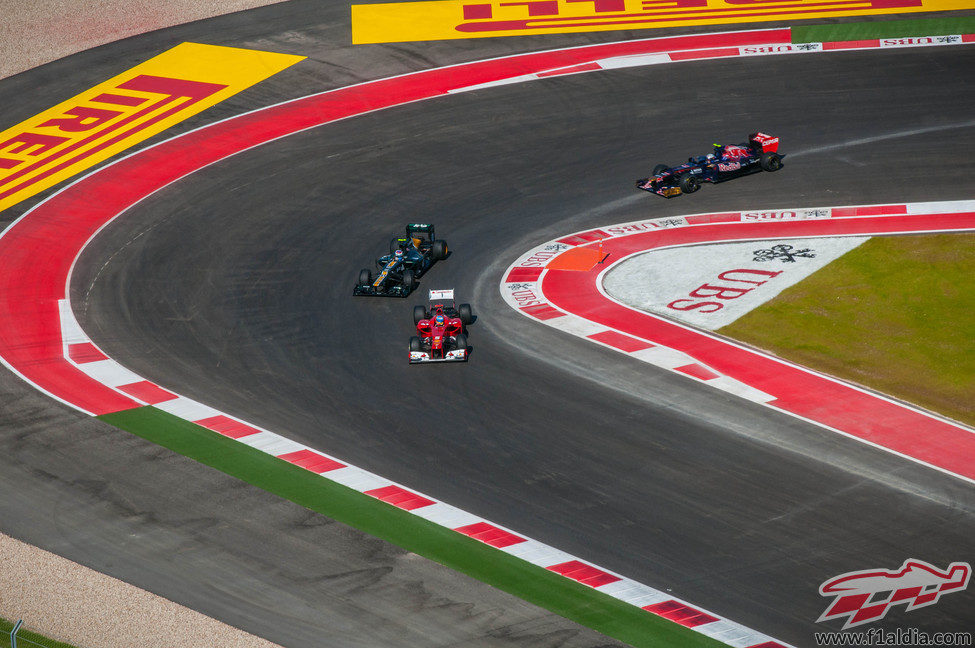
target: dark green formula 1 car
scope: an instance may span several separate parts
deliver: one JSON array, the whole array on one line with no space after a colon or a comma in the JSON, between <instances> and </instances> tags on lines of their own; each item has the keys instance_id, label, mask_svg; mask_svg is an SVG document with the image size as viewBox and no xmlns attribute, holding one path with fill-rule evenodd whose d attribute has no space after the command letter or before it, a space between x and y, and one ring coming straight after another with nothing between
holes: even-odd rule
<instances>
[{"instance_id":1,"label":"dark green formula 1 car","mask_svg":"<svg viewBox=\"0 0 975 648\"><path fill-rule=\"evenodd\" d=\"M437 261L447 257L448 249L445 241L435 238L434 228L432 224L411 223L406 226L406 236L390 240L389 254L381 257L376 261L378 272L375 277L370 269L361 270L353 294L357 296L376 296L407 297L416 286L418 279Z\"/></svg>"}]
</instances>

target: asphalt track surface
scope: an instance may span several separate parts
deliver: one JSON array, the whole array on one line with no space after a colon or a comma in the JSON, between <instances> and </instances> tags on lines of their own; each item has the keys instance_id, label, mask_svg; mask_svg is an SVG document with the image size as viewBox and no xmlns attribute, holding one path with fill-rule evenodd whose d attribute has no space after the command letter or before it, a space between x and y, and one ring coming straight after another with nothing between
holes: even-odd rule
<instances>
[{"instance_id":1,"label":"asphalt track surface","mask_svg":"<svg viewBox=\"0 0 975 648\"><path fill-rule=\"evenodd\" d=\"M534 242L591 226L700 211L970 198L974 170L975 48L963 47L693 63L567 77L469 93L375 113L287 138L210 167L150 198L95 240L76 270L71 297L84 328L110 355L149 379L596 563L797 645L808 645L825 602L816 592L821 581L847 570L898 566L910 556L939 565L970 558L975 521L970 485L532 323L502 303L496 285L511 259ZM407 624L337 595L335 571L345 554L382 562L396 584L374 592L374 602L403 610L415 603L427 644L462 640L449 625L462 617L484 645L600 644L599 636L410 558L389 547L126 435L53 406L18 384L4 380L4 416L20 433L4 437L3 491L31 483L20 499L2 497L2 529L283 644L299 645L330 631L346 646L365 627L374 632L362 645L396 644ZM454 254L428 274L421 287L453 287L476 306L472 360L467 366L409 367L404 360L412 300L351 299L353 278L409 219L434 222ZM738 139L757 127L782 136L787 166L668 202L633 190L632 181L658 162L674 163L714 141ZM340 72L320 64L286 73L209 116L395 71L492 55L436 43L426 60L418 47L373 48ZM965 592L913 613L892 612L885 624L939 631L971 628L971 595ZM241 46L276 48L261 39L259 26L237 16L152 36L160 47L215 31ZM329 44L338 27L287 37ZM379 572L365 568L342 585L352 591ZM262 28L288 34L270 6ZM394 55L368 72L363 59ZM237 38L223 20L254 33ZM109 52L79 54L83 63Z\"/></svg>"}]
</instances>

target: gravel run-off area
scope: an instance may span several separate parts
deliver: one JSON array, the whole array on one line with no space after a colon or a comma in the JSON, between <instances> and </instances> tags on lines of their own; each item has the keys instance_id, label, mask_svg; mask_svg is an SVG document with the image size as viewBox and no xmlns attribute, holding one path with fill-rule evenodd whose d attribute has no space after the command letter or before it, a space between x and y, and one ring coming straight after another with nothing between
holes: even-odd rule
<instances>
[{"instance_id":1,"label":"gravel run-off area","mask_svg":"<svg viewBox=\"0 0 975 648\"><path fill-rule=\"evenodd\" d=\"M0 0L0 78L4 78L84 50L139 34L193 21L276 3L283 0L71 0Z\"/></svg>"},{"instance_id":2,"label":"gravel run-off area","mask_svg":"<svg viewBox=\"0 0 975 648\"><path fill-rule=\"evenodd\" d=\"M0 533L0 614L12 620L24 619L26 627L49 637L85 648L113 647L214 646L241 648L273 648L273 644L158 596L7 536Z\"/></svg>"}]
</instances>

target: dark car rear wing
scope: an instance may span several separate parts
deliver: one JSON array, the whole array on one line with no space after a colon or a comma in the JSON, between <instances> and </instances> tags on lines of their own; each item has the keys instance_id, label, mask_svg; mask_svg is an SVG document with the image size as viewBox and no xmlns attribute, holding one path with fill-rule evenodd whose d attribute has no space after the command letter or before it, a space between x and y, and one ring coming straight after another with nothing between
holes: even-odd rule
<instances>
[{"instance_id":1,"label":"dark car rear wing","mask_svg":"<svg viewBox=\"0 0 975 648\"><path fill-rule=\"evenodd\" d=\"M408 223L406 229L407 237L412 238L418 233L427 234L427 238L432 241L435 237L434 228L434 224L414 223Z\"/></svg>"}]
</instances>

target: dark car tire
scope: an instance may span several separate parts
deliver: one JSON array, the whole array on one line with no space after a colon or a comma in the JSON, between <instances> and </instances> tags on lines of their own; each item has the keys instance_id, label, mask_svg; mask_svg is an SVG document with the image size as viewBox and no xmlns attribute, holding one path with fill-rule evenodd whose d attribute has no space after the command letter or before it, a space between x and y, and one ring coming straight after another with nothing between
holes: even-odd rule
<instances>
[{"instance_id":1,"label":"dark car tire","mask_svg":"<svg viewBox=\"0 0 975 648\"><path fill-rule=\"evenodd\" d=\"M367 286L372 284L372 272L368 269L362 269L359 274L358 285L363 286Z\"/></svg>"},{"instance_id":2,"label":"dark car tire","mask_svg":"<svg viewBox=\"0 0 975 648\"><path fill-rule=\"evenodd\" d=\"M664 164L658 164L653 168L652 175L657 175L663 172L669 170L667 169L671 168Z\"/></svg>"},{"instance_id":3,"label":"dark car tire","mask_svg":"<svg viewBox=\"0 0 975 648\"><path fill-rule=\"evenodd\" d=\"M410 344L410 351L422 351L422 343L420 337L414 336L410 338L409 346Z\"/></svg>"},{"instance_id":4,"label":"dark car tire","mask_svg":"<svg viewBox=\"0 0 975 648\"><path fill-rule=\"evenodd\" d=\"M700 187L700 181L694 176L686 174L679 178L679 186L683 194L688 194L696 192Z\"/></svg>"},{"instance_id":5,"label":"dark car tire","mask_svg":"<svg viewBox=\"0 0 975 648\"><path fill-rule=\"evenodd\" d=\"M467 336L462 333L455 336L455 350L463 350L468 348Z\"/></svg>"},{"instance_id":6,"label":"dark car tire","mask_svg":"<svg viewBox=\"0 0 975 648\"><path fill-rule=\"evenodd\" d=\"M762 169L769 172L777 171L782 165L781 158L777 153L764 152L760 158L760 164Z\"/></svg>"},{"instance_id":7,"label":"dark car tire","mask_svg":"<svg viewBox=\"0 0 975 648\"><path fill-rule=\"evenodd\" d=\"M414 324L417 325L421 320L425 319L429 319L429 314L426 309L424 305L416 305L413 309L413 316Z\"/></svg>"},{"instance_id":8,"label":"dark car tire","mask_svg":"<svg viewBox=\"0 0 975 648\"><path fill-rule=\"evenodd\" d=\"M465 326L470 325L473 321L473 312L470 304L462 303L457 308L458 316L462 322Z\"/></svg>"},{"instance_id":9,"label":"dark car tire","mask_svg":"<svg viewBox=\"0 0 975 648\"><path fill-rule=\"evenodd\" d=\"M432 242L431 251L431 255L434 260L441 260L446 258L448 253L448 249L446 241L442 240L436 240Z\"/></svg>"},{"instance_id":10,"label":"dark car tire","mask_svg":"<svg viewBox=\"0 0 975 648\"><path fill-rule=\"evenodd\" d=\"M415 288L416 284L416 279L413 270L409 269L404 269L402 276L402 284L407 291L411 291Z\"/></svg>"}]
</instances>

